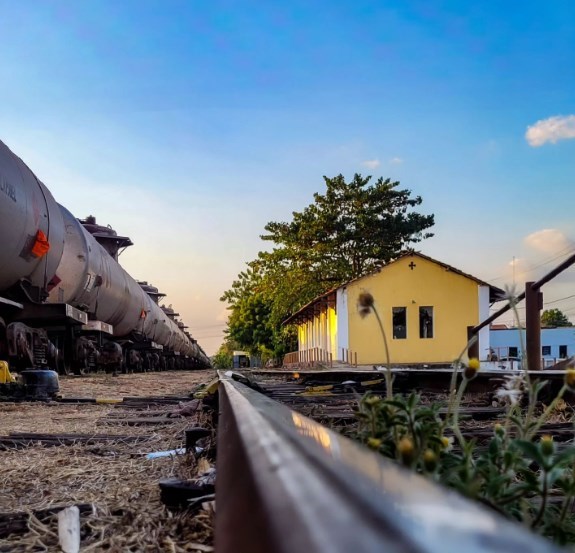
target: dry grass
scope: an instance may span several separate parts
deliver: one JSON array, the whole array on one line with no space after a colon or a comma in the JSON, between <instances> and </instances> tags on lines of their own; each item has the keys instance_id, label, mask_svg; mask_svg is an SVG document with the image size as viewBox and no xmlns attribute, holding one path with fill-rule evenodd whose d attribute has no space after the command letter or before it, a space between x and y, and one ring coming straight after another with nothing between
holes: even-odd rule
<instances>
[{"instance_id":1,"label":"dry grass","mask_svg":"<svg viewBox=\"0 0 575 553\"><path fill-rule=\"evenodd\" d=\"M95 397L120 398L130 396L145 396L176 395L185 396L197 385L208 381L217 375L214 370L204 370L200 371L188 371L145 373L114 376L101 374L77 377L73 376L60 377L60 387L64 397Z\"/></svg>"},{"instance_id":2,"label":"dry grass","mask_svg":"<svg viewBox=\"0 0 575 553\"><path fill-rule=\"evenodd\" d=\"M172 514L160 503L158 482L162 477L175 476L187 479L197 474L197 462L193 456L184 455L148 460L143 457L148 452L170 450L181 446L185 427L210 424L205 414L200 412L191 417L170 419L170 425L150 426L98 425L108 414L139 417L142 413L107 405L25 404L0 404L1 434L12 432L71 433L146 436L150 438L134 443L127 443L120 440L93 445L79 444L68 446L46 447L39 445L0 452L3 467L0 471L0 512L7 513L80 503L93 503L96 507L96 513L82 519L82 551L157 552L208 551L212 542L212 511L204 509L194 514ZM116 378L99 375L92 377L62 379L62 391L66 397L173 395L186 396L199 382L206 382L214 375L213 370L192 373L178 372L120 376ZM57 544L57 523L53 521L45 524L31 518L30 532L0 540L0 551L59 551ZM151 407L149 411L171 411L175 406Z\"/></svg>"}]
</instances>

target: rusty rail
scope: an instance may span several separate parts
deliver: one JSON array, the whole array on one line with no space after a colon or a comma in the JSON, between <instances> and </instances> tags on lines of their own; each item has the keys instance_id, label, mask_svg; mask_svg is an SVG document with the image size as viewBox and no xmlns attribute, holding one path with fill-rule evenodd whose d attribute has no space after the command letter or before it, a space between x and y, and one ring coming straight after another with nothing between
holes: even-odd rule
<instances>
[{"instance_id":1,"label":"rusty rail","mask_svg":"<svg viewBox=\"0 0 575 553\"><path fill-rule=\"evenodd\" d=\"M400 467L280 404L237 382L222 377L220 384L220 415L218 427L216 545L217 553L372 553L384 551L391 553L453 553L463 551L475 553L520 551L524 553L558 553L562 551L549 542L499 515Z\"/></svg>"}]
</instances>

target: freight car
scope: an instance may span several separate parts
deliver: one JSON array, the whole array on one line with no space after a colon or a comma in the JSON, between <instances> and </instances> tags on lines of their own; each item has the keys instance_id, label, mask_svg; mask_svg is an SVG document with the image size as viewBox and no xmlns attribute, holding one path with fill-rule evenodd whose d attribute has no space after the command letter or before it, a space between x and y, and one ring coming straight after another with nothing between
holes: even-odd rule
<instances>
[{"instance_id":1,"label":"freight car","mask_svg":"<svg viewBox=\"0 0 575 553\"><path fill-rule=\"evenodd\" d=\"M188 332L171 307L160 306L159 301L164 295L146 282L137 282L118 263L118 254L133 243L128 237L120 236L111 228L97 224L95 217L79 220L56 202L47 188L19 157L13 154L5 144L0 141L0 361L8 362L10 367L28 374L33 370L54 370L60 373L80 373L102 369L120 371L207 367L210 363L205 353Z\"/></svg>"}]
</instances>

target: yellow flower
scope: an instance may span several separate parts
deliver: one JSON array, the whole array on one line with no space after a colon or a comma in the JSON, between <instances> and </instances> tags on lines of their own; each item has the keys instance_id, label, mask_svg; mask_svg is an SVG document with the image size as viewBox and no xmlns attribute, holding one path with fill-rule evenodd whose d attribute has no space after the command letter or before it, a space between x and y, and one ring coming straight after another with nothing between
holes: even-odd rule
<instances>
[{"instance_id":1,"label":"yellow flower","mask_svg":"<svg viewBox=\"0 0 575 553\"><path fill-rule=\"evenodd\" d=\"M369 437L367 443L368 447L369 447L374 450L378 450L382 444L382 440L377 438Z\"/></svg>"},{"instance_id":2,"label":"yellow flower","mask_svg":"<svg viewBox=\"0 0 575 553\"><path fill-rule=\"evenodd\" d=\"M564 379L566 384L572 391L575 390L575 369L573 368L568 368L566 371Z\"/></svg>"},{"instance_id":3,"label":"yellow flower","mask_svg":"<svg viewBox=\"0 0 575 553\"><path fill-rule=\"evenodd\" d=\"M400 441L397 447L401 459L404 464L409 466L413 462L414 458L415 449L413 441L407 437L403 437Z\"/></svg>"},{"instance_id":4,"label":"yellow flower","mask_svg":"<svg viewBox=\"0 0 575 553\"><path fill-rule=\"evenodd\" d=\"M476 375L480 368L480 361L476 358L471 358L468 363L464 371L464 377L468 380L473 379Z\"/></svg>"},{"instance_id":5,"label":"yellow flower","mask_svg":"<svg viewBox=\"0 0 575 553\"><path fill-rule=\"evenodd\" d=\"M449 451L452 449L453 445L454 437L449 437L443 436L439 439L441 440L442 446L445 451Z\"/></svg>"},{"instance_id":6,"label":"yellow flower","mask_svg":"<svg viewBox=\"0 0 575 553\"><path fill-rule=\"evenodd\" d=\"M494 426L494 433L498 436L502 438L504 437L505 433L505 429L500 423L496 423Z\"/></svg>"},{"instance_id":7,"label":"yellow flower","mask_svg":"<svg viewBox=\"0 0 575 553\"><path fill-rule=\"evenodd\" d=\"M472 358L469 360L468 367L471 368L475 370L479 370L480 366L480 362L479 359L475 358Z\"/></svg>"}]
</instances>

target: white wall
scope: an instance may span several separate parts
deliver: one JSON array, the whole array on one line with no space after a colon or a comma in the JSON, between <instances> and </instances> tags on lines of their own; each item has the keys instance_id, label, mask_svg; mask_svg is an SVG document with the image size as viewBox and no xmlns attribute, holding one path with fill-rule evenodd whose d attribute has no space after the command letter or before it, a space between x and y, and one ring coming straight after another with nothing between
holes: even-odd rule
<instances>
[{"instance_id":1,"label":"white wall","mask_svg":"<svg viewBox=\"0 0 575 553\"><path fill-rule=\"evenodd\" d=\"M348 310L348 300L347 287L337 289L336 309L337 319L337 354L334 358L341 359L341 354L342 348L349 349L349 333Z\"/></svg>"},{"instance_id":2,"label":"white wall","mask_svg":"<svg viewBox=\"0 0 575 553\"><path fill-rule=\"evenodd\" d=\"M489 317L489 286L478 286L479 324ZM490 334L489 327L485 326L479 333L479 360L486 360L488 356L490 347Z\"/></svg>"}]
</instances>

